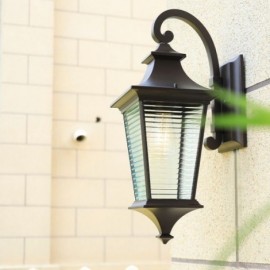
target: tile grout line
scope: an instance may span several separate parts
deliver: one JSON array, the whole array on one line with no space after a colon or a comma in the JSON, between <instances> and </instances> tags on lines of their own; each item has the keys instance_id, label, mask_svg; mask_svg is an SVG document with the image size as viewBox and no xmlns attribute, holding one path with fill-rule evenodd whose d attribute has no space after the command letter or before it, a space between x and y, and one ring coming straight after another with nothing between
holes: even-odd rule
<instances>
[{"instance_id":1,"label":"tile grout line","mask_svg":"<svg viewBox=\"0 0 270 270\"><path fill-rule=\"evenodd\" d=\"M134 237L135 233L134 230L134 213L132 210L131 215L131 237Z\"/></svg>"},{"instance_id":2,"label":"tile grout line","mask_svg":"<svg viewBox=\"0 0 270 270\"><path fill-rule=\"evenodd\" d=\"M23 209L30 208L46 208L51 209L52 207L52 206L48 204L49 205L37 204L26 204L26 202L21 203L23 204L1 204L0 207L1 209L6 208L25 208ZM64 208L69 208L68 206L66 207L61 207Z\"/></svg>"},{"instance_id":3,"label":"tile grout line","mask_svg":"<svg viewBox=\"0 0 270 270\"><path fill-rule=\"evenodd\" d=\"M52 145L49 143L44 144L38 143L29 143L28 141L25 143L20 143L22 142L16 143L18 142L14 143L16 142L5 142L1 143L1 145L6 146L32 146L47 147ZM57 149L74 149L72 148L54 148ZM97 151L99 151L98 149ZM120 153L120 150L119 151Z\"/></svg>"},{"instance_id":4,"label":"tile grout line","mask_svg":"<svg viewBox=\"0 0 270 270\"><path fill-rule=\"evenodd\" d=\"M75 220L74 223L75 221L74 228L75 226L74 231L75 237L78 237L78 208L76 207L74 208L75 214L74 212L75 218Z\"/></svg>"},{"instance_id":5,"label":"tile grout line","mask_svg":"<svg viewBox=\"0 0 270 270\"><path fill-rule=\"evenodd\" d=\"M80 57L80 39L76 39L76 47L77 45L76 52L76 57L77 55L76 64L73 66L77 67L80 67L80 63L79 59L80 61L79 55ZM55 66L57 66L57 63L55 63ZM60 66L63 66L63 64L60 64Z\"/></svg>"},{"instance_id":6,"label":"tile grout line","mask_svg":"<svg viewBox=\"0 0 270 270\"><path fill-rule=\"evenodd\" d=\"M35 113L20 112L6 111L5 111L1 111L1 115L13 115L20 116L24 114L27 116L52 116L52 114ZM62 122L62 119L58 119L61 120ZM63 121L65 120L64 118ZM73 121L75 121L74 119Z\"/></svg>"},{"instance_id":7,"label":"tile grout line","mask_svg":"<svg viewBox=\"0 0 270 270\"><path fill-rule=\"evenodd\" d=\"M30 28L44 30L51 30L54 29L50 26L46 26L36 25L32 24L32 26L30 23L24 24L14 23L4 22L3 25L4 26L19 27L24 28L22 27L26 28Z\"/></svg>"},{"instance_id":8,"label":"tile grout line","mask_svg":"<svg viewBox=\"0 0 270 270\"><path fill-rule=\"evenodd\" d=\"M77 10L68 10L56 8L55 11L56 12L61 13L65 13L82 15L96 17L103 17L107 16L108 18L126 20L139 21L148 22L152 23L152 19L143 17L137 17L132 14L124 16L122 15L111 14L105 13L104 14L98 13L89 12ZM130 7L130 11L133 11L132 7L131 9Z\"/></svg>"},{"instance_id":9,"label":"tile grout line","mask_svg":"<svg viewBox=\"0 0 270 270\"><path fill-rule=\"evenodd\" d=\"M27 82L28 83L23 83L8 81L2 81L2 84L5 85L11 85L20 86L35 87L53 87L53 84L33 84L33 83L31 84Z\"/></svg>"},{"instance_id":10,"label":"tile grout line","mask_svg":"<svg viewBox=\"0 0 270 270\"><path fill-rule=\"evenodd\" d=\"M104 17L104 42L108 43L109 42L108 39L108 31L107 27L108 23L108 17L106 14Z\"/></svg>"},{"instance_id":11,"label":"tile grout line","mask_svg":"<svg viewBox=\"0 0 270 270\"><path fill-rule=\"evenodd\" d=\"M31 24L31 0L28 0L28 22L27 26L29 26L30 28Z\"/></svg>"},{"instance_id":12,"label":"tile grout line","mask_svg":"<svg viewBox=\"0 0 270 270\"><path fill-rule=\"evenodd\" d=\"M133 1L135 0L131 0L130 3L130 17L131 19L135 19L133 9L134 4Z\"/></svg>"},{"instance_id":13,"label":"tile grout line","mask_svg":"<svg viewBox=\"0 0 270 270\"><path fill-rule=\"evenodd\" d=\"M103 134L104 145L103 150L106 151L107 151L107 147L108 149L107 144L107 131L106 133L108 125L107 123L104 123L104 127Z\"/></svg>"},{"instance_id":14,"label":"tile grout line","mask_svg":"<svg viewBox=\"0 0 270 270\"><path fill-rule=\"evenodd\" d=\"M103 200L103 204L102 208L108 208L106 207L107 203L107 180L106 179L104 179L100 181L103 181L103 186L104 184L103 188L104 196Z\"/></svg>"},{"instance_id":15,"label":"tile grout line","mask_svg":"<svg viewBox=\"0 0 270 270\"><path fill-rule=\"evenodd\" d=\"M106 262L107 260L106 246L107 244L107 238L105 235L103 238L103 261Z\"/></svg>"},{"instance_id":16,"label":"tile grout line","mask_svg":"<svg viewBox=\"0 0 270 270\"><path fill-rule=\"evenodd\" d=\"M28 183L27 179L27 175L25 173L24 178L25 185L24 190L24 207L27 207L27 187Z\"/></svg>"},{"instance_id":17,"label":"tile grout line","mask_svg":"<svg viewBox=\"0 0 270 270\"><path fill-rule=\"evenodd\" d=\"M54 35L54 38L57 38L71 40L75 40L79 39L81 41L91 43L101 43L106 44L110 43L112 45L128 46L133 45L140 47L146 47L150 49L151 50L153 50L153 46L155 46L155 45L154 41L150 43L130 42L119 41L104 39L106 40L102 39L87 37L73 37L66 35L62 35L56 34L58 35ZM12 51L9 53L13 53Z\"/></svg>"},{"instance_id":18,"label":"tile grout line","mask_svg":"<svg viewBox=\"0 0 270 270\"><path fill-rule=\"evenodd\" d=\"M43 58L53 57L53 54L45 54L47 55L40 54L26 53L20 52L4 51L5 52L1 52L5 55L23 56L27 56L40 57L40 58L45 57ZM72 40L74 40L73 38Z\"/></svg>"},{"instance_id":19,"label":"tile grout line","mask_svg":"<svg viewBox=\"0 0 270 270\"><path fill-rule=\"evenodd\" d=\"M26 261L26 237L24 237L23 240L23 262L25 265Z\"/></svg>"},{"instance_id":20,"label":"tile grout line","mask_svg":"<svg viewBox=\"0 0 270 270\"><path fill-rule=\"evenodd\" d=\"M28 145L28 132L29 118L29 117L27 113L25 116L25 145Z\"/></svg>"},{"instance_id":21,"label":"tile grout line","mask_svg":"<svg viewBox=\"0 0 270 270\"><path fill-rule=\"evenodd\" d=\"M27 57L27 72L26 85L29 85L30 83L30 56L29 55L25 56Z\"/></svg>"},{"instance_id":22,"label":"tile grout line","mask_svg":"<svg viewBox=\"0 0 270 270\"><path fill-rule=\"evenodd\" d=\"M74 121L78 122L79 120L79 107L80 93L77 93L76 96L76 108L77 106L76 111L76 120Z\"/></svg>"},{"instance_id":23,"label":"tile grout line","mask_svg":"<svg viewBox=\"0 0 270 270\"><path fill-rule=\"evenodd\" d=\"M75 63L77 64L63 63L57 62L53 65L57 67L62 67L77 68L93 70L102 70L109 71L124 72L128 72L141 73L142 74L144 70L135 69L134 70L132 66L130 67L125 68L109 67L105 67L90 65L84 65ZM130 44L131 54L133 54L132 51L132 50L134 46ZM45 58L48 56L41 56ZM13 55L13 54L8 53L8 54ZM23 55L24 54L19 54L21 55ZM19 55L18 54L14 54L17 55ZM80 41L79 39L78 42ZM39 57L38 55L37 57ZM45 86L47 86L46 84ZM133 62L133 59L132 60Z\"/></svg>"},{"instance_id":24,"label":"tile grout line","mask_svg":"<svg viewBox=\"0 0 270 270\"><path fill-rule=\"evenodd\" d=\"M79 151L78 149L75 149L76 157L76 161L75 159L76 165L76 179L79 177L78 172L78 161L79 163L78 159Z\"/></svg>"},{"instance_id":25,"label":"tile grout line","mask_svg":"<svg viewBox=\"0 0 270 270\"><path fill-rule=\"evenodd\" d=\"M254 84L255 85L250 86L246 88L246 93L249 93L256 90L260 90L259 89L264 87L270 84L270 78L267 79L262 81Z\"/></svg>"},{"instance_id":26,"label":"tile grout line","mask_svg":"<svg viewBox=\"0 0 270 270\"><path fill-rule=\"evenodd\" d=\"M196 259L182 258L178 258L172 257L172 262L175 263L182 263L196 265L218 266L223 267L231 267L235 269L239 269L239 267L247 269L254 269L258 270L261 269L265 269L265 270L269 269L270 264L264 263L258 263L240 262L236 262L220 261L210 260Z\"/></svg>"},{"instance_id":27,"label":"tile grout line","mask_svg":"<svg viewBox=\"0 0 270 270\"><path fill-rule=\"evenodd\" d=\"M27 173L27 176L49 176L52 174L48 173ZM15 176L13 175L19 176L23 176L26 174L22 173L13 173L7 172L4 172L0 173L0 175L11 175Z\"/></svg>"},{"instance_id":28,"label":"tile grout line","mask_svg":"<svg viewBox=\"0 0 270 270\"><path fill-rule=\"evenodd\" d=\"M236 253L236 262L239 262L239 233L238 235L239 229L239 222L238 203L238 180L237 155L237 150L235 150L234 153L234 169L235 187L235 235Z\"/></svg>"}]
</instances>

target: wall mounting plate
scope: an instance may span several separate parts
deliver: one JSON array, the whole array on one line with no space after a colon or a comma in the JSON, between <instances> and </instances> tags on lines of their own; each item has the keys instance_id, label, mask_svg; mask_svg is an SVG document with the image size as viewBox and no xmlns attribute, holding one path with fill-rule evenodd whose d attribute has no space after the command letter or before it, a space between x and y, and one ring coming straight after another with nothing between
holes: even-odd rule
<instances>
[{"instance_id":1,"label":"wall mounting plate","mask_svg":"<svg viewBox=\"0 0 270 270\"><path fill-rule=\"evenodd\" d=\"M222 83L223 88L225 88L229 91L237 95L245 96L246 92L245 85L245 73L244 66L243 55L239 55L239 56L222 66L220 70L221 71ZM221 130L222 142L218 149L220 153L231 151L243 148L247 146L247 133L246 129L241 128L230 128L225 130ZM224 116L224 114L229 114L238 115L243 114L243 109L242 111L238 108L231 106L226 105L225 103L221 103L221 112Z\"/></svg>"}]
</instances>

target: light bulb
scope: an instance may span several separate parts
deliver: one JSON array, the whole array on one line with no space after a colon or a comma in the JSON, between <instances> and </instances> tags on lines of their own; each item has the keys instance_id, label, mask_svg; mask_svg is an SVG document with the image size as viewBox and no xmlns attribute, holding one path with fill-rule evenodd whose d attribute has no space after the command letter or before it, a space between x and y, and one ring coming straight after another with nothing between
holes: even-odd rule
<instances>
[{"instance_id":1,"label":"light bulb","mask_svg":"<svg viewBox=\"0 0 270 270\"><path fill-rule=\"evenodd\" d=\"M157 119L153 119L149 117L147 120L147 126L146 126L150 173L152 189L152 194L153 198L165 199L166 198L176 198L176 184L178 173L179 145L181 141L181 137L178 126L182 123L177 119L173 118L171 114L165 113L161 113Z\"/></svg>"}]
</instances>

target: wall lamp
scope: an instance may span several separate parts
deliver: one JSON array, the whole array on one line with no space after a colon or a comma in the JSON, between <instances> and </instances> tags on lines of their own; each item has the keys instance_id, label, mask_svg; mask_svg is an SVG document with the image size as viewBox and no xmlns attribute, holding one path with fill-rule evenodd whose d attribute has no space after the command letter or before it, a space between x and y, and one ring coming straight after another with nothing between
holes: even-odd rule
<instances>
[{"instance_id":1,"label":"wall lamp","mask_svg":"<svg viewBox=\"0 0 270 270\"><path fill-rule=\"evenodd\" d=\"M192 211L204 207L195 199L201 152L203 143L205 120L208 106L212 100L212 130L213 136L205 139L204 144L207 149L225 152L245 147L247 143L245 131L236 128L224 130L215 127L215 116L227 113L239 113L237 109L229 106L220 100L214 98L214 91L218 85L238 94L245 93L244 67L242 54L220 68L216 51L213 41L207 30L199 20L192 15L182 10L172 9L161 13L154 22L152 33L153 39L160 45L142 62L148 65L144 78L140 84L134 85L111 106L120 110L123 115L134 191L135 201L130 208L142 213L152 220L160 232L159 237L165 245L173 237L169 233L179 218ZM181 65L181 61L187 56L173 50L168 43L172 41L174 36L171 30L161 34L161 25L167 18L174 18L182 20L192 27L201 38L206 49L210 65L211 76L209 89L197 84L188 77Z\"/></svg>"}]
</instances>

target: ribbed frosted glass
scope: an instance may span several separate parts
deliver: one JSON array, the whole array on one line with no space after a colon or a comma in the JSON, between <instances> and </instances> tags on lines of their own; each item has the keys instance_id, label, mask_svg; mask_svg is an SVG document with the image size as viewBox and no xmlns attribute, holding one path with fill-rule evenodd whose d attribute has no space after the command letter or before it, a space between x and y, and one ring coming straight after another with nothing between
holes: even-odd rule
<instances>
[{"instance_id":1,"label":"ribbed frosted glass","mask_svg":"<svg viewBox=\"0 0 270 270\"><path fill-rule=\"evenodd\" d=\"M141 128L140 115L139 102L137 101L127 109L124 113L124 119L127 141L131 171L132 177L135 196L135 200L146 200L145 179L144 166L142 145Z\"/></svg>"},{"instance_id":2,"label":"ribbed frosted glass","mask_svg":"<svg viewBox=\"0 0 270 270\"><path fill-rule=\"evenodd\" d=\"M153 199L191 199L194 179L195 165L197 155L201 122L203 110L203 106L184 106L152 102L144 102L145 123L146 127L148 153L151 185L151 195Z\"/></svg>"}]
</instances>

